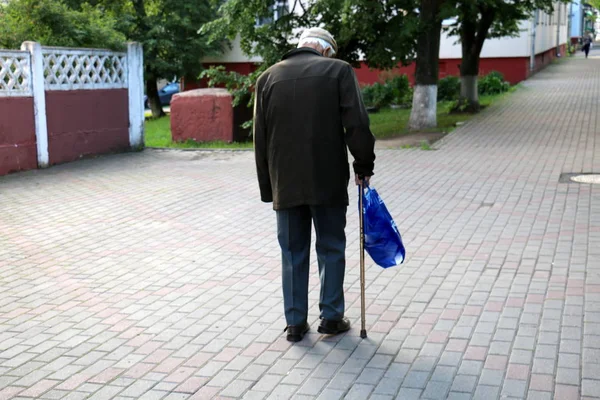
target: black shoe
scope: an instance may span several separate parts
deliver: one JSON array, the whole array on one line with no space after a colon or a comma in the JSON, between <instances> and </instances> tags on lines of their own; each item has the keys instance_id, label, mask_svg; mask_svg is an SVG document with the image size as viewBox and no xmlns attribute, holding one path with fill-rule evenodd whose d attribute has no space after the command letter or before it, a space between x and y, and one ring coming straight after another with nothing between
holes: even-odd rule
<instances>
[{"instance_id":1,"label":"black shoe","mask_svg":"<svg viewBox=\"0 0 600 400\"><path fill-rule=\"evenodd\" d=\"M288 325L284 330L284 332L287 331L287 335L286 339L291 342L297 342L301 341L306 333L310 327L306 321L303 325Z\"/></svg>"},{"instance_id":2,"label":"black shoe","mask_svg":"<svg viewBox=\"0 0 600 400\"><path fill-rule=\"evenodd\" d=\"M320 324L318 328L318 333L326 334L335 335L349 330L351 325L349 319L345 317L340 320L332 320L322 319Z\"/></svg>"}]
</instances>

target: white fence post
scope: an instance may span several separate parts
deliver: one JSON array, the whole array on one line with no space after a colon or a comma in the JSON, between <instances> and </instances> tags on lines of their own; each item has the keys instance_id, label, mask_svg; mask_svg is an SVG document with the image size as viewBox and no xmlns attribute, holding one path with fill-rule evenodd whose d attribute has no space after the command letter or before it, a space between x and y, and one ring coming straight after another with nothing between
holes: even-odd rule
<instances>
[{"instance_id":1,"label":"white fence post","mask_svg":"<svg viewBox=\"0 0 600 400\"><path fill-rule=\"evenodd\" d=\"M27 41L21 44L21 50L28 51L31 55L31 74L33 95L35 127L37 146L37 153L38 167L45 168L49 166L49 160L48 137L46 112L45 89L44 69L42 49L41 44L36 42Z\"/></svg>"},{"instance_id":2,"label":"white fence post","mask_svg":"<svg viewBox=\"0 0 600 400\"><path fill-rule=\"evenodd\" d=\"M144 94L143 61L143 52L142 45L134 42L129 42L127 48L128 93L129 99L129 136L130 146L134 149L141 149L144 145L144 105L143 98Z\"/></svg>"}]
</instances>

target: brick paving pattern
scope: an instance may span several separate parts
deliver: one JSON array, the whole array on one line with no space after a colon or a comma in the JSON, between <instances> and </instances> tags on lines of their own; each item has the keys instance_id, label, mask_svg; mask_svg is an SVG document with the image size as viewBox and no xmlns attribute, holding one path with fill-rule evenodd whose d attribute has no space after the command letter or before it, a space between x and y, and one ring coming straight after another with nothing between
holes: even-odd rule
<instances>
[{"instance_id":1,"label":"brick paving pattern","mask_svg":"<svg viewBox=\"0 0 600 400\"><path fill-rule=\"evenodd\" d=\"M353 322L353 330L336 338L318 335L318 280L313 260L310 299L310 333L298 345L285 342L278 249L273 211L259 200L251 152L148 151L99 158L0 178L0 399L200 399L221 398L272 399L557 399L600 398L600 185L558 182L562 172L600 172L600 56L576 59L551 67L524 84L522 89L439 142L434 150L380 150L374 182L401 228L409 256L404 266L386 269L367 264L367 340L359 339L358 226L355 203L350 207L348 230L347 314Z\"/></svg>"}]
</instances>

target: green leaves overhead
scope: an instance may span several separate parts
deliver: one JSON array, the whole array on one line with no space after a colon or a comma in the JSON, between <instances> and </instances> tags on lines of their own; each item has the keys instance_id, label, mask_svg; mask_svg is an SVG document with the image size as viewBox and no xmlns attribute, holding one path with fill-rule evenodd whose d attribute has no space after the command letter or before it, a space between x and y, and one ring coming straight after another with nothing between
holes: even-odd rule
<instances>
[{"instance_id":1,"label":"green leaves overhead","mask_svg":"<svg viewBox=\"0 0 600 400\"><path fill-rule=\"evenodd\" d=\"M224 36L232 40L240 37L242 50L249 56L260 55L268 66L274 63L287 51L292 48L304 28L315 26L320 26L330 31L336 39L339 48L338 57L356 65L363 54L370 67L391 68L399 62L408 63L414 56L414 30L418 27L413 0L390 0L385 2L368 0L294 0L286 14L278 12L277 18L273 18L278 4L272 0L229 0L221 4L218 19L205 25L201 32L208 33L212 41L220 41ZM269 24L259 25L258 21L273 19Z\"/></svg>"},{"instance_id":2,"label":"green leaves overhead","mask_svg":"<svg viewBox=\"0 0 600 400\"><path fill-rule=\"evenodd\" d=\"M104 14L100 8L87 4L83 4L77 9L73 9L60 0L12 0L3 6L0 2L0 48L18 49L22 42L34 40L46 45L72 47L88 47L118 49L123 49L126 40L124 34L116 30L118 22L115 16L108 14Z\"/></svg>"}]
</instances>

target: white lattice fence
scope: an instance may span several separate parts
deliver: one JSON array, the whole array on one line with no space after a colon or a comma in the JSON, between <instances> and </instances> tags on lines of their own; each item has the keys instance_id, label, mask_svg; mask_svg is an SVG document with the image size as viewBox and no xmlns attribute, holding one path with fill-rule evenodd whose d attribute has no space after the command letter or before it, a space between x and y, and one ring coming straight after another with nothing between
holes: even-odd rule
<instances>
[{"instance_id":1,"label":"white lattice fence","mask_svg":"<svg viewBox=\"0 0 600 400\"><path fill-rule=\"evenodd\" d=\"M28 52L20 51L1 50L0 53L0 97L13 96L32 96L31 63L30 64L31 57Z\"/></svg>"},{"instance_id":2,"label":"white lattice fence","mask_svg":"<svg viewBox=\"0 0 600 400\"><path fill-rule=\"evenodd\" d=\"M128 88L127 54L123 53L99 50L54 48L42 47L45 85L45 90L70 90L93 89L115 89Z\"/></svg>"},{"instance_id":3,"label":"white lattice fence","mask_svg":"<svg viewBox=\"0 0 600 400\"><path fill-rule=\"evenodd\" d=\"M127 96L129 120L128 125L129 137L129 144L132 149L141 149L144 145L144 104L143 50L140 44L131 42L127 44L127 52L114 52L105 50L44 47L38 42L27 41L22 43L20 51L0 49L0 97L32 97L36 142L38 167L48 167L50 163L47 107L46 103L47 91L54 91L108 89L127 89L125 93L118 94ZM2 103L11 103L12 99L5 99Z\"/></svg>"}]
</instances>

